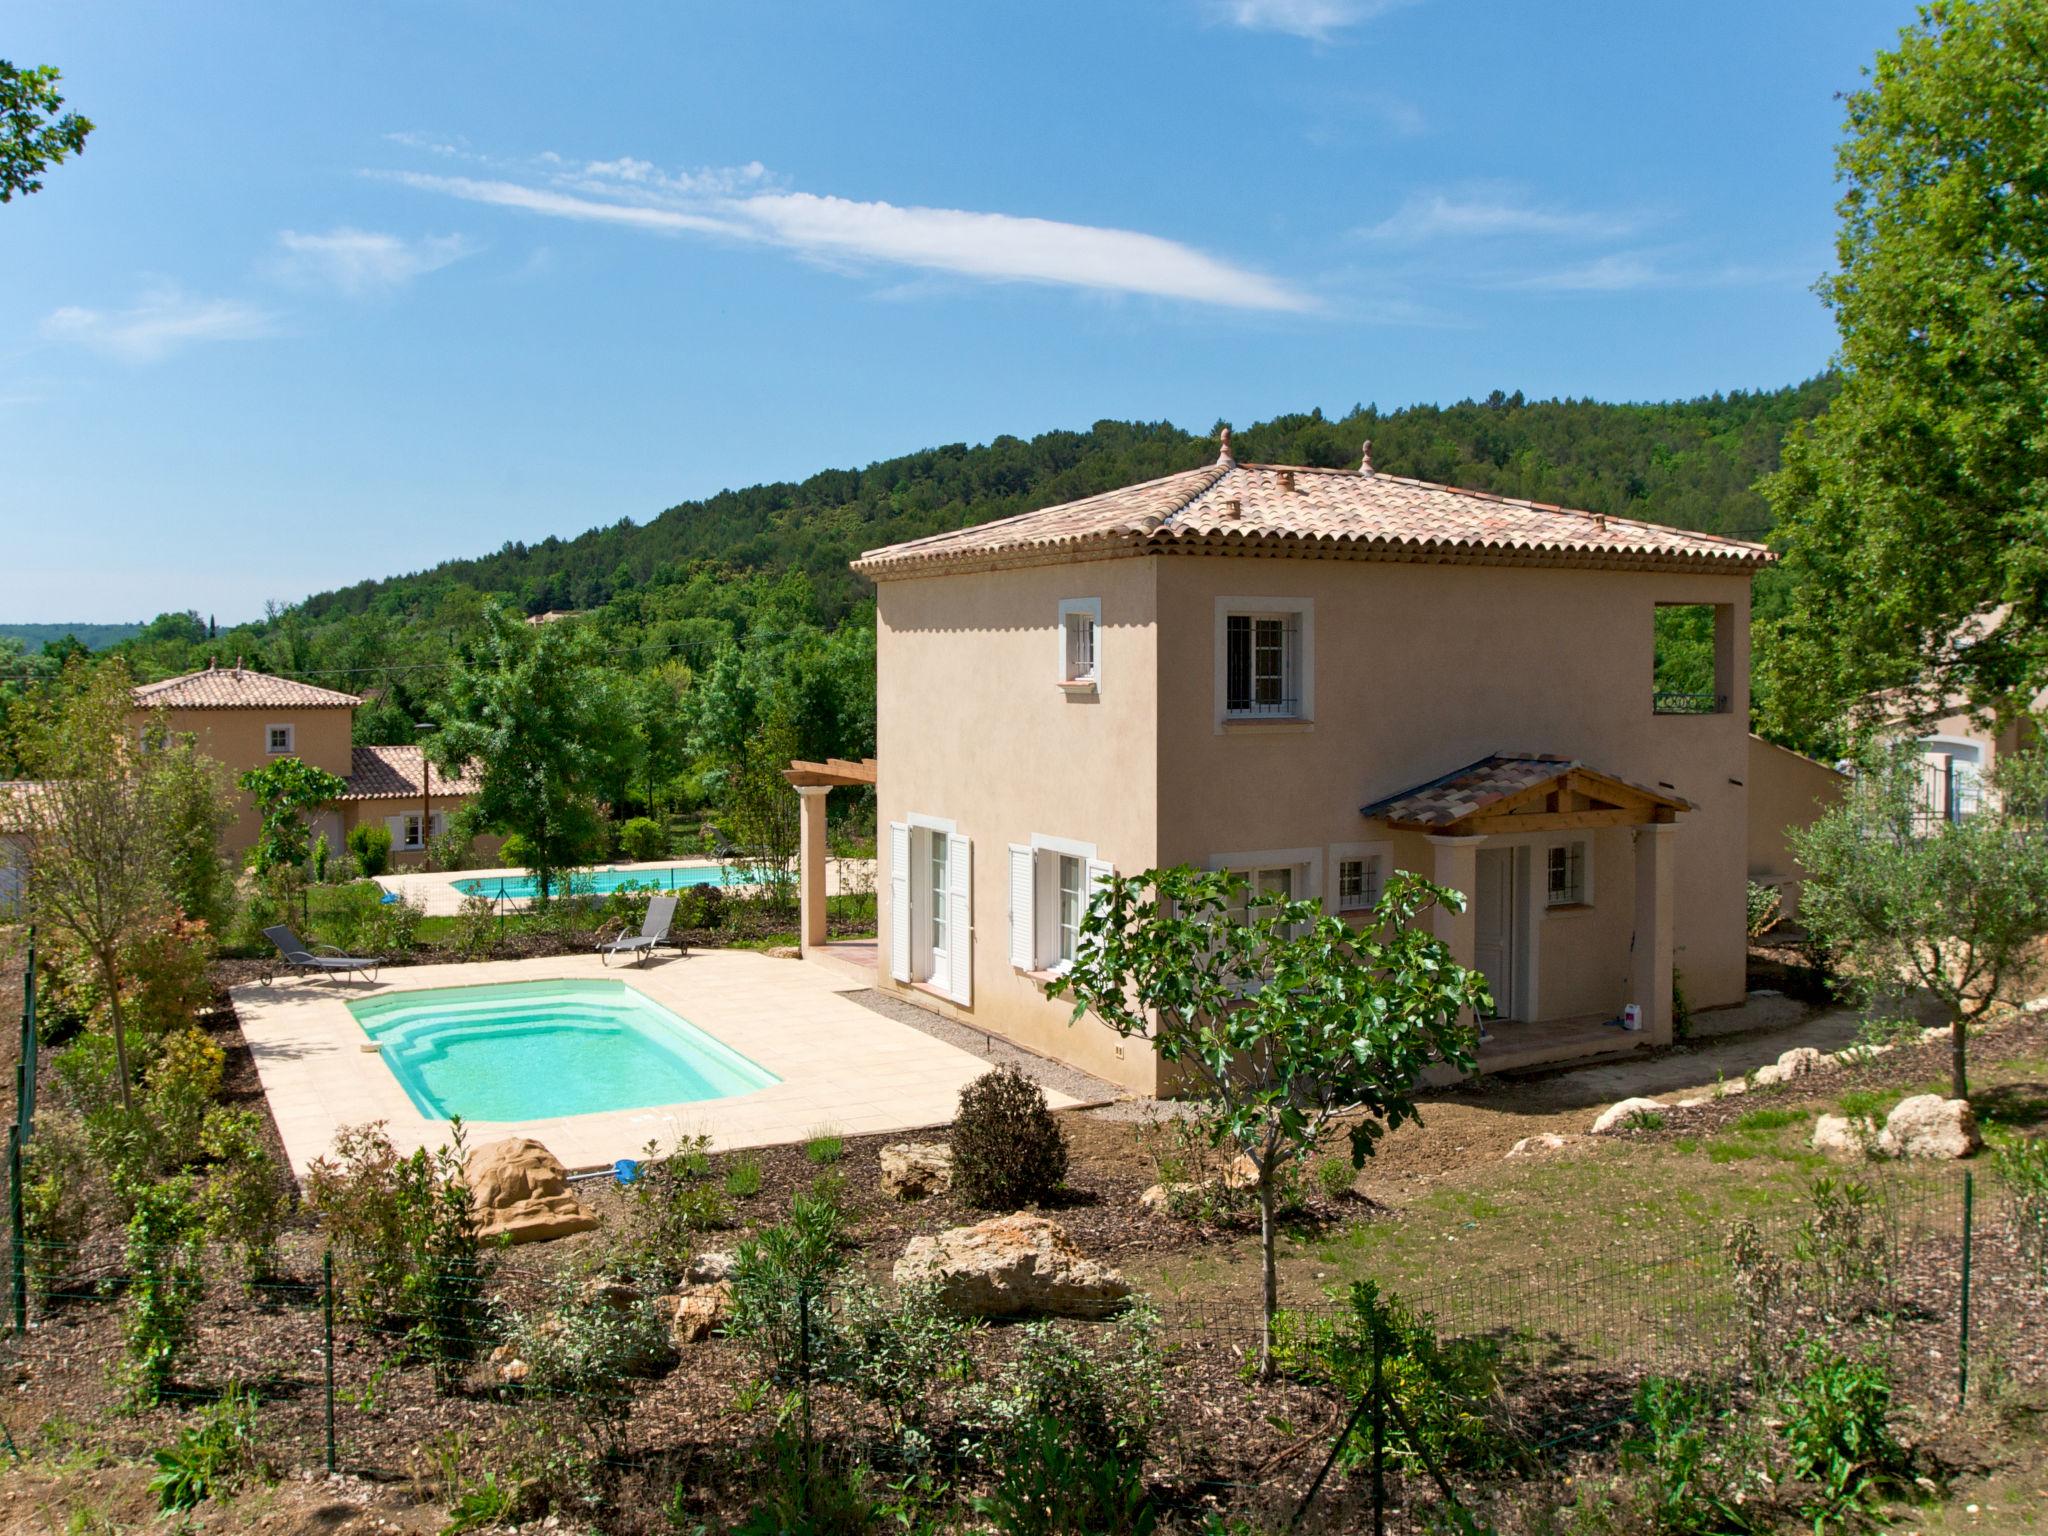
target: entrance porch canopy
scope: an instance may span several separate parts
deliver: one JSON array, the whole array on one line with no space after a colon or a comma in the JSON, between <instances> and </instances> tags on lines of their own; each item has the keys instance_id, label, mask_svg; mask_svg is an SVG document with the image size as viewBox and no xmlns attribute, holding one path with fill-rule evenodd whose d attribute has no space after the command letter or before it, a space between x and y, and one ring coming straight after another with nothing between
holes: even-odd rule
<instances>
[{"instance_id":1,"label":"entrance porch canopy","mask_svg":"<svg viewBox=\"0 0 2048 1536\"><path fill-rule=\"evenodd\" d=\"M1434 779L1361 807L1362 816L1385 821L1390 828L1446 836L1472 836L1672 823L1679 813L1693 808L1689 802L1592 769L1575 760L1547 754L1494 754Z\"/></svg>"},{"instance_id":2,"label":"entrance porch canopy","mask_svg":"<svg viewBox=\"0 0 2048 1536\"><path fill-rule=\"evenodd\" d=\"M1461 966L1478 967L1478 851L1490 838L1521 833L1571 832L1613 827L1634 827L1635 882L1633 928L1628 957L1628 997L1642 1010L1642 1044L1667 1045L1672 1039L1673 872L1668 840L1679 814L1694 808L1686 800L1594 770L1575 760L1547 754L1494 754L1427 782L1361 807L1362 815L1394 830L1424 833L1432 847L1432 880L1469 898L1458 911L1442 905L1431 910L1432 928Z\"/></svg>"},{"instance_id":3,"label":"entrance porch canopy","mask_svg":"<svg viewBox=\"0 0 2048 1536\"><path fill-rule=\"evenodd\" d=\"M832 788L846 786L874 786L877 780L877 762L872 757L859 761L832 758L822 762L793 760L782 776L796 789L801 801L799 856L800 949L807 952L825 945L827 938L826 869L827 853L826 798Z\"/></svg>"}]
</instances>

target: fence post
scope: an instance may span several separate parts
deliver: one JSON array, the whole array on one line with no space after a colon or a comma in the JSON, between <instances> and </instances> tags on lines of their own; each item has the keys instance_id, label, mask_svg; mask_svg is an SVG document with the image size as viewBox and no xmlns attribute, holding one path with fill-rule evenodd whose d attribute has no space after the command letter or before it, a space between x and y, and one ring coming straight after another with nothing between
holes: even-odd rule
<instances>
[{"instance_id":1,"label":"fence post","mask_svg":"<svg viewBox=\"0 0 2048 1536\"><path fill-rule=\"evenodd\" d=\"M13 1328L18 1335L27 1331L28 1298L25 1231L25 1206L22 1185L22 1162L21 1131L18 1124L8 1128L8 1157L10 1244L10 1275L13 1305Z\"/></svg>"},{"instance_id":2,"label":"fence post","mask_svg":"<svg viewBox=\"0 0 2048 1536\"><path fill-rule=\"evenodd\" d=\"M337 1455L335 1425L334 1297L333 1264L332 1252L330 1248L323 1253L324 1400L325 1468L330 1475L337 1471Z\"/></svg>"},{"instance_id":3,"label":"fence post","mask_svg":"<svg viewBox=\"0 0 2048 1536\"><path fill-rule=\"evenodd\" d=\"M1965 1410L1967 1403L1970 1356L1970 1330L1974 1201L1973 1174L1966 1169L1964 1176L1960 1300L1958 1389L1958 1411Z\"/></svg>"},{"instance_id":4,"label":"fence post","mask_svg":"<svg viewBox=\"0 0 2048 1536\"><path fill-rule=\"evenodd\" d=\"M1384 1536L1385 1500L1384 1462L1385 1446L1385 1402L1382 1369L1383 1349L1378 1305L1376 1297L1370 1321L1371 1339L1372 1462L1374 1527L1375 1536Z\"/></svg>"}]
</instances>

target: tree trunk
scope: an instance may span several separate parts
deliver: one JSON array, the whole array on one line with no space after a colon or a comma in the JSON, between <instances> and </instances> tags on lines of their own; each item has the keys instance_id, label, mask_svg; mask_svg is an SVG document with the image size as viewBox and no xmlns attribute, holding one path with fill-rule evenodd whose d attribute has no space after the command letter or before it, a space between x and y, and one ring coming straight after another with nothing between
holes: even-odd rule
<instances>
[{"instance_id":1,"label":"tree trunk","mask_svg":"<svg viewBox=\"0 0 2048 1536\"><path fill-rule=\"evenodd\" d=\"M1274 1373L1272 1346L1274 1322L1277 1306L1277 1288L1275 1197L1273 1169L1262 1169L1259 1190L1263 1278L1263 1307L1258 1372L1260 1380L1271 1380Z\"/></svg>"},{"instance_id":2,"label":"tree trunk","mask_svg":"<svg viewBox=\"0 0 2048 1536\"><path fill-rule=\"evenodd\" d=\"M111 951L102 951L99 956L103 984L106 988L117 1058L118 1087L124 1116L132 1114L131 1078L125 1036L125 1028L119 989L117 961Z\"/></svg>"},{"instance_id":3,"label":"tree trunk","mask_svg":"<svg viewBox=\"0 0 2048 1536\"><path fill-rule=\"evenodd\" d=\"M1951 1099L1967 1099L1967 1035L1969 1019L1959 1010L1951 1027Z\"/></svg>"}]
</instances>

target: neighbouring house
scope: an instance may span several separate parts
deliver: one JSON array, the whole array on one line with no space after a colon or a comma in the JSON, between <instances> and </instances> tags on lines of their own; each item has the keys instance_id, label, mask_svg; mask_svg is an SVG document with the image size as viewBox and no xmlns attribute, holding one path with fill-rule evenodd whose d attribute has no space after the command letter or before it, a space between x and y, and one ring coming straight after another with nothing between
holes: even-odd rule
<instances>
[{"instance_id":1,"label":"neighbouring house","mask_svg":"<svg viewBox=\"0 0 2048 1536\"><path fill-rule=\"evenodd\" d=\"M1043 995L1045 985L1071 958L1089 895L1109 874L1182 863L1239 870L1258 892L1321 898L1329 911L1364 913L1393 869L1413 869L1469 896L1465 911L1432 919L1455 955L1488 976L1498 1015L1483 1066L1532 1064L1671 1040L1675 971L1693 1009L1739 1004L1746 995L1745 878L1749 871L1748 633L1752 574L1773 557L1762 545L1357 470L1237 464L1226 436L1214 464L1060 506L867 552L853 564L877 593L880 986L1144 1093L1173 1091L1152 1054ZM1655 692L1655 619L1662 604L1706 608L1715 640L1713 690L1684 696ZM1643 1022L1634 1035L1611 1024L1632 1004Z\"/></svg>"},{"instance_id":2,"label":"neighbouring house","mask_svg":"<svg viewBox=\"0 0 2048 1536\"><path fill-rule=\"evenodd\" d=\"M476 794L479 786L472 768L452 776L429 769L420 746L361 746L352 743L354 716L361 697L247 669L215 667L135 688L136 726L160 714L168 731L193 737L199 750L223 764L233 777L283 757L294 757L346 780L346 793L310 818L311 830L339 854L350 830L361 824L381 824L391 832L394 864L421 863L428 840L446 830L448 816ZM232 789L235 818L221 838L223 851L237 860L257 842L259 821L247 792ZM486 854L495 850L499 838L479 839Z\"/></svg>"},{"instance_id":3,"label":"neighbouring house","mask_svg":"<svg viewBox=\"0 0 2048 1536\"><path fill-rule=\"evenodd\" d=\"M1842 799L1848 780L1838 769L1751 734L1749 741L1746 786L1748 797L1748 879L1778 889L1781 898L1780 913L1785 918L1795 917L1805 872L1793 849L1790 835L1794 829L1807 827Z\"/></svg>"},{"instance_id":4,"label":"neighbouring house","mask_svg":"<svg viewBox=\"0 0 2048 1536\"><path fill-rule=\"evenodd\" d=\"M37 786L27 781L0 781L0 919L10 918L19 910L28 874L31 825L29 818L29 799Z\"/></svg>"}]
</instances>

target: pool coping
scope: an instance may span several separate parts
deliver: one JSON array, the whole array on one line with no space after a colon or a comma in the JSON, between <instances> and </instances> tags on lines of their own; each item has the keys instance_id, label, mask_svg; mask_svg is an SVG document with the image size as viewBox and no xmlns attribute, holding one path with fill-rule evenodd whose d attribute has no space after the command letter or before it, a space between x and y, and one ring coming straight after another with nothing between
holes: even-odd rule
<instances>
[{"instance_id":1,"label":"pool coping","mask_svg":"<svg viewBox=\"0 0 2048 1536\"><path fill-rule=\"evenodd\" d=\"M640 1156L651 1140L667 1148L701 1133L719 1150L795 1142L826 1128L848 1135L904 1133L950 1123L960 1089L989 1068L978 1056L876 1013L845 996L846 984L815 967L748 951L706 950L634 967L603 967L594 955L388 969L375 984L300 978L235 987L231 994L291 1167L299 1174L330 1149L338 1129L381 1119L399 1153L447 1143L451 1122L422 1115L346 1005L351 1001L443 987L593 978L622 980L781 1080L766 1088L717 1100L514 1121L464 1122L469 1146L519 1135L540 1140L572 1172L608 1168L618 1158ZM1073 1107L1077 1099L1054 1091L1047 1098L1055 1109Z\"/></svg>"}]
</instances>

